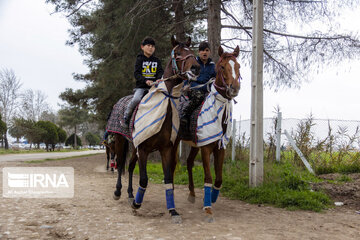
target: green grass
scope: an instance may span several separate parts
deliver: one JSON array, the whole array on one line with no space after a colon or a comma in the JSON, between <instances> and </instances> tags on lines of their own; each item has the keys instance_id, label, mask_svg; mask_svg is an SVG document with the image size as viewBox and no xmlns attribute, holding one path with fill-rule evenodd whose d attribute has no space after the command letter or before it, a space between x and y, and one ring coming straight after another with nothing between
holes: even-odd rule
<instances>
[{"instance_id":1,"label":"green grass","mask_svg":"<svg viewBox=\"0 0 360 240\"><path fill-rule=\"evenodd\" d=\"M321 192L315 192L310 189L310 182L320 182L321 180L304 170L294 167L290 163L284 164L264 164L264 183L261 187L253 188L249 188L248 163L238 161L234 163L228 162L224 165L223 178L223 185L221 191L222 195L232 199L236 199L255 204L266 204L291 210L295 210L300 209L304 210L319 211L326 209L330 206L330 200L328 196ZM147 168L148 176L150 181L156 183L163 183L163 176L162 167L160 163L148 163ZM188 184L188 180L187 171L185 166L178 166L175 175L175 184ZM194 181L195 187L202 188L204 184L204 176L202 166L194 166L193 171ZM137 166L134 173L139 173ZM214 178L214 172L212 168L213 180Z\"/></svg>"},{"instance_id":2,"label":"green grass","mask_svg":"<svg viewBox=\"0 0 360 240\"><path fill-rule=\"evenodd\" d=\"M316 174L341 173L345 174L350 173L360 173L360 152L333 152L332 154L325 152L313 152L307 159L313 168ZM284 151L280 154L282 154L282 158L295 164L294 160L294 152L290 151ZM297 162L296 164L303 164Z\"/></svg>"},{"instance_id":3,"label":"green grass","mask_svg":"<svg viewBox=\"0 0 360 240\"><path fill-rule=\"evenodd\" d=\"M69 159L75 158L86 157L95 155L99 155L97 154L88 154L84 155L78 156L73 156L61 158L49 158L38 160L23 161L26 163L32 164L33 163L41 163L49 161L57 161ZM99 154L101 154L100 152Z\"/></svg>"},{"instance_id":4,"label":"green grass","mask_svg":"<svg viewBox=\"0 0 360 240\"><path fill-rule=\"evenodd\" d=\"M19 150L7 149L9 150L4 149L0 149L0 154L16 154L33 153L44 153L48 152L44 149L35 149L27 150L21 149L23 150ZM60 150L56 150L53 152L65 152L82 151L86 151L90 149L77 149L79 150L71 149L62 149Z\"/></svg>"}]
</instances>

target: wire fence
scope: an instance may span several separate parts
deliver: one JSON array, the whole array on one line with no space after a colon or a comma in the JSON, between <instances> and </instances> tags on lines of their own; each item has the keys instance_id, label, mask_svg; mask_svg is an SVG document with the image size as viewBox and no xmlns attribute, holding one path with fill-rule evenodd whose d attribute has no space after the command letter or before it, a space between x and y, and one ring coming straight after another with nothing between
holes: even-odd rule
<instances>
[{"instance_id":1,"label":"wire fence","mask_svg":"<svg viewBox=\"0 0 360 240\"><path fill-rule=\"evenodd\" d=\"M323 119L311 119L311 125L309 131L311 137L309 139L310 143L313 147L317 144L328 140L330 136L334 137L334 144L337 149L344 145L347 140L354 139L351 145L354 150L360 150L360 121L356 120ZM286 130L294 139L296 137L304 126L310 119L286 118L281 120L281 129L282 133ZM263 136L265 144L269 144L276 133L276 126L277 118L264 118L263 123ZM236 140L244 139L247 144L247 139L250 139L250 119L235 122L236 124ZM281 146L286 147L289 143L286 137L281 137Z\"/></svg>"}]
</instances>

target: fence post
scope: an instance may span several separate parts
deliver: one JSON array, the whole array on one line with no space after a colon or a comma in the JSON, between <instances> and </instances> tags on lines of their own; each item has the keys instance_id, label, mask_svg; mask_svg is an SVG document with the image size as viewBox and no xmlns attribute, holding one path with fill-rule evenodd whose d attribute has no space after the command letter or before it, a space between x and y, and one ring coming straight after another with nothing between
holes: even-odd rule
<instances>
[{"instance_id":1,"label":"fence post","mask_svg":"<svg viewBox=\"0 0 360 240\"><path fill-rule=\"evenodd\" d=\"M281 129L282 113L280 112L278 112L277 120L276 131L276 160L279 164L280 162L281 145Z\"/></svg>"},{"instance_id":2,"label":"fence post","mask_svg":"<svg viewBox=\"0 0 360 240\"><path fill-rule=\"evenodd\" d=\"M236 134L236 119L233 119L232 140L232 162L236 161L235 160L235 150Z\"/></svg>"},{"instance_id":3,"label":"fence post","mask_svg":"<svg viewBox=\"0 0 360 240\"><path fill-rule=\"evenodd\" d=\"M295 142L289 133L285 130L284 132L290 143L293 147L306 167L310 173L315 174L314 171L309 163L304 156L299 148L297 147Z\"/></svg>"}]
</instances>

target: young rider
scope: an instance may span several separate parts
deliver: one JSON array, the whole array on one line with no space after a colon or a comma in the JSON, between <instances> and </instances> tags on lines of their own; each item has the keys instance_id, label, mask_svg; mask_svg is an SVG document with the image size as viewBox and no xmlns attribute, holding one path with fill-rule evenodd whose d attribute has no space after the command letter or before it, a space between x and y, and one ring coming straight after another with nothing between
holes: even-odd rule
<instances>
[{"instance_id":1,"label":"young rider","mask_svg":"<svg viewBox=\"0 0 360 240\"><path fill-rule=\"evenodd\" d=\"M137 56L135 65L134 76L136 80L136 85L134 91L134 95L132 99L126 109L124 116L124 120L126 124L129 124L132 113L134 109L138 104L142 98L148 91L153 82L161 78L164 72L161 65L161 61L153 55L155 51L155 41L150 37L146 37L141 44L141 48L142 52Z\"/></svg>"}]
</instances>

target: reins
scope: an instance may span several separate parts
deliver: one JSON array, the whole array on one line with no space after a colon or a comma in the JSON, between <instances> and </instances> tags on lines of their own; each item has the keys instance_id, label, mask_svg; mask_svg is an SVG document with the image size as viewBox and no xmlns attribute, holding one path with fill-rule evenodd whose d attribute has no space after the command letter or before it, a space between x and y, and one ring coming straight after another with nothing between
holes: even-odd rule
<instances>
[{"instance_id":1,"label":"reins","mask_svg":"<svg viewBox=\"0 0 360 240\"><path fill-rule=\"evenodd\" d=\"M227 98L232 99L232 98L229 94L231 88L232 87L227 84L226 84L222 68L220 68L219 71L221 81L223 86L220 86L216 84L216 82L215 80L213 84L217 90L220 90L225 91L225 94ZM242 80L240 73L239 75L238 81L240 84L241 78ZM223 59L223 57L221 57L218 64L220 64ZM234 102L236 103L235 99Z\"/></svg>"},{"instance_id":2,"label":"reins","mask_svg":"<svg viewBox=\"0 0 360 240\"><path fill-rule=\"evenodd\" d=\"M184 57L178 56L175 57L175 52L176 48L180 45L178 45L174 47L171 53L171 57L172 69L174 74L178 74L183 78L181 75L183 75L186 73L184 72L183 71L185 62L188 58L192 57L196 60L195 56L193 54L189 54ZM179 67L178 69L177 62L180 61L182 62L181 69L180 73L179 71Z\"/></svg>"}]
</instances>

